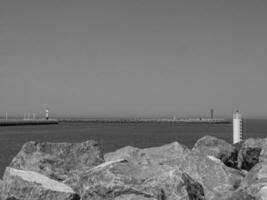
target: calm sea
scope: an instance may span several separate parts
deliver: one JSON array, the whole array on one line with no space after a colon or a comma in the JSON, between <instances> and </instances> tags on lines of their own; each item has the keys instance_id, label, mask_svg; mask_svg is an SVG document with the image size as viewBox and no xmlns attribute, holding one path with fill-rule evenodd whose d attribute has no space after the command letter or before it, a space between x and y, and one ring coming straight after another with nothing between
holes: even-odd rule
<instances>
[{"instance_id":1,"label":"calm sea","mask_svg":"<svg viewBox=\"0 0 267 200\"><path fill-rule=\"evenodd\" d=\"M36 141L41 142L45 141L56 142L80 142L92 139L97 140L101 145L104 152L113 151L121 147L128 145L139 147L146 147L157 146L172 142L177 141L186 145L192 147L196 140L205 135L212 135L224 139L230 143L232 140L232 124L189 124L167 123L95 123L84 122L80 123L61 123L57 125L24 126L0 127L0 174L2 174L5 168L21 148L24 143L28 141ZM244 138L253 137L267 137L267 120L244 120Z\"/></svg>"}]
</instances>

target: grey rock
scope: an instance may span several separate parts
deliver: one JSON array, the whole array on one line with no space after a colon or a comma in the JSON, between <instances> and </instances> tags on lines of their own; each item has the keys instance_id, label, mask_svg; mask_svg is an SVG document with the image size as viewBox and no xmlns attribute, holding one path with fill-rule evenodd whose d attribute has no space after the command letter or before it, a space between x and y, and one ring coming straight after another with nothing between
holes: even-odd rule
<instances>
[{"instance_id":1,"label":"grey rock","mask_svg":"<svg viewBox=\"0 0 267 200\"><path fill-rule=\"evenodd\" d=\"M186 173L190 175L194 180L198 182L202 185L204 189L205 197L207 200L212 199L221 199L225 197L226 193L230 193L236 190L245 176L245 174L239 170L234 169L226 166L218 159L212 156L204 156L197 152L193 151L181 162L179 167L181 171Z\"/></svg>"},{"instance_id":2,"label":"grey rock","mask_svg":"<svg viewBox=\"0 0 267 200\"><path fill-rule=\"evenodd\" d=\"M189 174L183 173L182 175L182 179L184 180L189 199L192 200L205 200L205 196L203 186L199 183L197 182L188 175Z\"/></svg>"},{"instance_id":3,"label":"grey rock","mask_svg":"<svg viewBox=\"0 0 267 200\"><path fill-rule=\"evenodd\" d=\"M56 192L59 198L79 198L79 196L84 200L190 200L261 200L267 198L267 164L267 139L250 139L236 145L229 144L223 140L208 136L197 141L192 150L177 142L170 143L162 146L142 149L128 146L107 154L103 157L99 145L94 141L89 141L82 143L42 143L30 142L25 144L22 149L10 164L11 168L7 168L3 182L3 194L8 194L4 200L19 199L23 195L21 191L33 192L32 196L26 198L33 199L39 195L50 195ZM10 169L21 171L26 174L36 173L33 177L43 176L72 189L72 197L66 197L66 193L60 194L35 181L30 181L20 174L10 175ZM249 172L241 169L251 170ZM45 196L41 198L49 198Z\"/></svg>"},{"instance_id":4,"label":"grey rock","mask_svg":"<svg viewBox=\"0 0 267 200\"><path fill-rule=\"evenodd\" d=\"M250 170L245 178L242 182L240 187L237 193L240 193L241 190L244 194L244 192L252 198L256 200L262 200L267 199L267 162L261 162L256 165Z\"/></svg>"},{"instance_id":5,"label":"grey rock","mask_svg":"<svg viewBox=\"0 0 267 200\"><path fill-rule=\"evenodd\" d=\"M155 198L143 197L145 196L132 194L127 195L128 194L124 195L120 195L120 196L115 198L114 200L156 200Z\"/></svg>"},{"instance_id":6,"label":"grey rock","mask_svg":"<svg viewBox=\"0 0 267 200\"><path fill-rule=\"evenodd\" d=\"M186 156L190 151L188 148L181 144L177 142L172 142L174 143L167 144L159 147L155 147L142 149L137 148L128 146L117 150L117 151L105 154L104 158L106 162L107 161L111 161L113 160L124 159L142 165L155 164L168 165L173 166L177 165L180 161L186 157Z\"/></svg>"},{"instance_id":7,"label":"grey rock","mask_svg":"<svg viewBox=\"0 0 267 200\"><path fill-rule=\"evenodd\" d=\"M87 141L82 143L45 143L29 142L24 144L20 152L15 156L10 165L10 167L18 169L34 171L40 173L49 177L56 180L62 181L69 177L73 173L88 169L99 164L103 162L103 156L100 148L97 142L93 141Z\"/></svg>"},{"instance_id":8,"label":"grey rock","mask_svg":"<svg viewBox=\"0 0 267 200\"><path fill-rule=\"evenodd\" d=\"M175 142L164 146L142 149L131 147L126 147L105 155L106 162L89 170L85 173L72 177L64 182L77 190L83 199L107 199L122 198L122 196L142 196L142 198L163 199L200 199L212 200L226 197L224 193L235 191L239 186L242 179L244 178L245 174L238 170L227 167L217 158L213 156L207 156L195 151L191 151L179 143Z\"/></svg>"},{"instance_id":9,"label":"grey rock","mask_svg":"<svg viewBox=\"0 0 267 200\"><path fill-rule=\"evenodd\" d=\"M248 171L252 168L258 163L267 161L267 139L255 139L251 138L244 141L240 144L241 146L238 155L238 168L243 169Z\"/></svg>"},{"instance_id":10,"label":"grey rock","mask_svg":"<svg viewBox=\"0 0 267 200\"><path fill-rule=\"evenodd\" d=\"M209 156L213 156L221 160L227 166L236 168L237 164L237 157L238 153L235 147L231 144L230 144L223 140L212 136L207 136L200 138L195 144L192 150L193 151L197 152L203 155Z\"/></svg>"},{"instance_id":11,"label":"grey rock","mask_svg":"<svg viewBox=\"0 0 267 200\"><path fill-rule=\"evenodd\" d=\"M131 198L155 199L159 200L166 199L186 199L187 194L183 180L182 181L180 171L176 170L169 166L165 165L141 165L136 163L132 163L122 159L118 160L109 161L91 169L86 173L73 179L66 180L66 184L70 185L74 188L79 191L83 200L104 200L121 199L126 196L131 196ZM178 187L180 191L176 191Z\"/></svg>"},{"instance_id":12,"label":"grey rock","mask_svg":"<svg viewBox=\"0 0 267 200\"><path fill-rule=\"evenodd\" d=\"M79 200L80 198L73 190L73 189L66 185L57 181L51 179L43 175L36 172L20 170L12 168L6 168L3 180L4 180L1 197L2 197L2 200L61 200Z\"/></svg>"}]
</instances>

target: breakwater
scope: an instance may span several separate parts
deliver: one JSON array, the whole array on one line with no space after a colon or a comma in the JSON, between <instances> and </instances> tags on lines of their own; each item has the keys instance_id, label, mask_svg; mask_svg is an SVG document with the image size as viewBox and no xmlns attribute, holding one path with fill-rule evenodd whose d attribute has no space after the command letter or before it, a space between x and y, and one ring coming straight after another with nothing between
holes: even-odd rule
<instances>
[{"instance_id":1,"label":"breakwater","mask_svg":"<svg viewBox=\"0 0 267 200\"><path fill-rule=\"evenodd\" d=\"M58 120L54 119L48 119L50 120L42 119L25 120L11 119L9 120L0 120L0 126L13 126L30 125L43 125L54 124L58 124Z\"/></svg>"},{"instance_id":2,"label":"breakwater","mask_svg":"<svg viewBox=\"0 0 267 200\"><path fill-rule=\"evenodd\" d=\"M90 140L79 143L26 142L21 149L6 168L4 175L0 183L0 199L5 200L33 200L37 199L48 200L128 200L171 200L175 199L200 200L265 200L267 195L266 162L266 153L263 148L267 146L267 139L247 139L236 145L233 145L215 137L206 136L197 140L192 149L176 141L161 146L142 148L127 146L105 154L104 155L98 142Z\"/></svg>"},{"instance_id":3,"label":"breakwater","mask_svg":"<svg viewBox=\"0 0 267 200\"><path fill-rule=\"evenodd\" d=\"M71 119L59 119L60 122L83 122L102 123L177 123L196 124L194 123L201 124L230 124L231 122L230 120L222 119L216 119L204 118L176 119L175 120L171 119L164 118L158 119L147 119L143 118L139 119L95 119L77 118L73 118Z\"/></svg>"}]
</instances>

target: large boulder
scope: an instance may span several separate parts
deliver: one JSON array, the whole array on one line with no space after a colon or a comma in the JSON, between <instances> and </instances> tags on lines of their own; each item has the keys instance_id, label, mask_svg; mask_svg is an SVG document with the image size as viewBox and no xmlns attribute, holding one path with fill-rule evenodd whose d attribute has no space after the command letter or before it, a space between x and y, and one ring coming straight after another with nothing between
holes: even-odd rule
<instances>
[{"instance_id":1,"label":"large boulder","mask_svg":"<svg viewBox=\"0 0 267 200\"><path fill-rule=\"evenodd\" d=\"M204 188L205 196L207 200L212 199L223 199L228 192L230 194L238 188L245 175L242 171L227 167L218 158L211 156L204 156L198 152L192 151L180 164L179 169L183 172L188 174L195 180L201 184Z\"/></svg>"},{"instance_id":2,"label":"large boulder","mask_svg":"<svg viewBox=\"0 0 267 200\"><path fill-rule=\"evenodd\" d=\"M251 196L251 199L259 200L263 200L267 199L267 162L261 162L254 166L248 173L244 180L243 180L239 189L237 192L242 191L247 193L247 195Z\"/></svg>"},{"instance_id":3,"label":"large boulder","mask_svg":"<svg viewBox=\"0 0 267 200\"><path fill-rule=\"evenodd\" d=\"M93 168L82 174L76 175L65 181L65 183L76 189L83 199L93 199L93 200L130 198L135 199L142 198L165 200L171 199L210 200L221 199L225 197L227 193L232 193L238 188L245 174L238 170L227 167L221 160L211 155L205 155L196 151L192 151L176 142L158 147L142 149L131 147L126 147L105 155L105 162Z\"/></svg>"},{"instance_id":4,"label":"large boulder","mask_svg":"<svg viewBox=\"0 0 267 200\"><path fill-rule=\"evenodd\" d=\"M1 197L2 197L2 200L61 200L79 200L80 198L74 191L73 189L66 185L60 182L51 179L43 175L36 172L20 170L12 168L7 168L5 172L3 180L4 180Z\"/></svg>"},{"instance_id":5,"label":"large boulder","mask_svg":"<svg viewBox=\"0 0 267 200\"><path fill-rule=\"evenodd\" d=\"M267 138L265 139L255 139L251 138L246 140L241 143L241 147L238 154L238 168L243 169L248 171L259 162L263 162L267 161Z\"/></svg>"},{"instance_id":6,"label":"large boulder","mask_svg":"<svg viewBox=\"0 0 267 200\"><path fill-rule=\"evenodd\" d=\"M158 147L154 147L142 149L137 148L128 146L117 150L117 151L105 154L104 157L105 161L110 161L114 160L123 159L136 163L143 165L150 164L159 164L164 165L162 164L171 165L177 165L180 161L186 157L186 156L190 151L188 148L181 144L177 142L173 142L173 143L168 144Z\"/></svg>"},{"instance_id":7,"label":"large boulder","mask_svg":"<svg viewBox=\"0 0 267 200\"><path fill-rule=\"evenodd\" d=\"M43 143L31 142L24 144L20 152L15 156L10 165L10 167L18 169L27 170L38 172L47 176L53 179L62 181L66 179L71 174L76 171L86 170L87 169L102 163L103 161L103 156L100 148L97 142L92 140L80 143L51 143L47 142Z\"/></svg>"},{"instance_id":8,"label":"large boulder","mask_svg":"<svg viewBox=\"0 0 267 200\"><path fill-rule=\"evenodd\" d=\"M235 147L231 144L230 144L223 140L212 136L206 136L201 138L195 143L195 144L192 150L193 151L197 152L203 155L209 156L213 156L221 160L226 165L230 167L236 167L237 165L237 155L238 153Z\"/></svg>"},{"instance_id":9,"label":"large boulder","mask_svg":"<svg viewBox=\"0 0 267 200\"><path fill-rule=\"evenodd\" d=\"M121 195L117 197L116 196L114 200L157 200L154 198L146 197L142 195L134 194L128 194L124 195Z\"/></svg>"},{"instance_id":10,"label":"large boulder","mask_svg":"<svg viewBox=\"0 0 267 200\"><path fill-rule=\"evenodd\" d=\"M108 161L91 169L85 173L65 181L66 184L70 185L79 192L83 200L120 200L124 199L135 200L174 200L172 199L181 200L204 200L204 191L202 185L196 181L187 174L182 173L181 171L170 166L151 163L143 165L138 163L121 159L119 160Z\"/></svg>"},{"instance_id":11,"label":"large boulder","mask_svg":"<svg viewBox=\"0 0 267 200\"><path fill-rule=\"evenodd\" d=\"M4 184L2 180L0 180L0 200L2 200L1 197L2 192L3 190L3 186Z\"/></svg>"}]
</instances>

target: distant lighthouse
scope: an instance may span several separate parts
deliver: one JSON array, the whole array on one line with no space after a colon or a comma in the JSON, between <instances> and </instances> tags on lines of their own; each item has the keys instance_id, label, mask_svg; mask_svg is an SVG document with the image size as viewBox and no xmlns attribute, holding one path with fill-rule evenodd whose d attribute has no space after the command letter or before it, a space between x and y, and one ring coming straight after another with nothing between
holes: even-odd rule
<instances>
[{"instance_id":1,"label":"distant lighthouse","mask_svg":"<svg viewBox=\"0 0 267 200\"><path fill-rule=\"evenodd\" d=\"M242 117L238 110L234 113L233 118L233 142L234 144L240 142L242 139L242 130L243 126Z\"/></svg>"},{"instance_id":2,"label":"distant lighthouse","mask_svg":"<svg viewBox=\"0 0 267 200\"><path fill-rule=\"evenodd\" d=\"M46 109L45 112L45 116L46 120L49 120L49 109Z\"/></svg>"}]
</instances>

